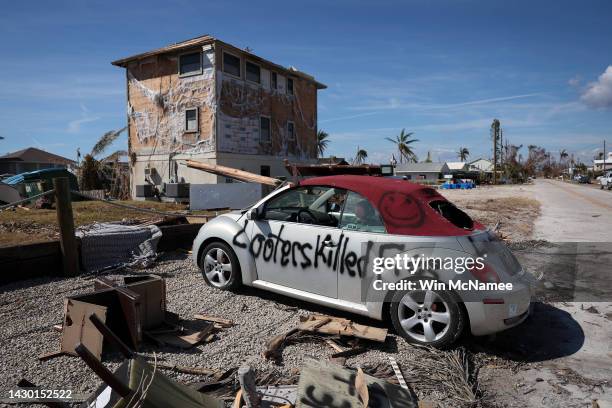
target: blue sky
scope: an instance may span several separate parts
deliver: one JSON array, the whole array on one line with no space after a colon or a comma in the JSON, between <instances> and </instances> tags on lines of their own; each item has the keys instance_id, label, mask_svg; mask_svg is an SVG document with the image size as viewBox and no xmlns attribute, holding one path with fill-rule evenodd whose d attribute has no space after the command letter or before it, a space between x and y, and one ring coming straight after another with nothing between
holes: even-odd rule
<instances>
[{"instance_id":1,"label":"blue sky","mask_svg":"<svg viewBox=\"0 0 612 408\"><path fill-rule=\"evenodd\" d=\"M352 158L357 147L365 148L374 162L388 162L394 147L383 138L396 136L402 128L415 132L417 153L423 158L430 150L434 159L453 160L460 145L469 148L473 158L490 155L489 127L493 117L501 120L505 135L513 144L539 144L554 152L563 148L588 162L605 139L612 145L612 66L612 30L612 2L462 0L289 2L174 1L121 2L109 1L4 2L0 19L0 137L0 154L30 146L38 147L73 158L78 146L85 153L106 130L121 128L126 123L125 72L109 64L112 60L207 33L240 47L250 47L258 55L286 66L292 65L314 76L330 88L319 92L319 126L332 135L328 153ZM125 148L125 137L113 148Z\"/></svg>"}]
</instances>

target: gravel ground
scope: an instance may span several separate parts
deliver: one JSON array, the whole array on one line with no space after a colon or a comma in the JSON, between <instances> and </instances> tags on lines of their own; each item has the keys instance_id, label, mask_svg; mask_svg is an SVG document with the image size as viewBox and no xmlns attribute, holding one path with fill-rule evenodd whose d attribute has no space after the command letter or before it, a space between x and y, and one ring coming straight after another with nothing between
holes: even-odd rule
<instances>
[{"instance_id":1,"label":"gravel ground","mask_svg":"<svg viewBox=\"0 0 612 408\"><path fill-rule=\"evenodd\" d=\"M346 317L361 323L386 327L383 323L331 310L251 288L243 288L236 292L225 292L207 286L196 268L186 254L177 252L163 255L155 267L137 273L153 273L166 278L168 309L189 321L195 313L204 313L233 320L237 325L220 331L212 342L200 345L188 351L145 344L141 351L148 356L155 354L159 360L186 366L212 368L222 371L245 364L251 365L259 374L268 373L286 377L295 376L305 357L328 358L333 352L329 346L317 341L307 341L289 345L284 348L280 364L265 360L261 355L269 338L293 328L299 321L299 316L314 312ZM101 382L78 357L61 356L42 362L36 357L44 353L58 349L61 335L51 327L62 322L63 304L64 297L93 290L93 276L82 276L68 279L37 279L0 287L0 314L3 324L0 330L0 389L2 398L23 377L41 386L70 389L79 394L91 394ZM388 355L394 355L408 379L419 374L408 370L411 362L429 352L411 346L391 332L385 344L369 343L369 352L347 359L347 366L375 364L379 362L388 365ZM416 393L434 400L443 400L451 390L441 389ZM167 375L185 383L194 383L203 379L195 376L165 371ZM114 353L106 353L103 360L111 370L117 367L121 357Z\"/></svg>"},{"instance_id":2,"label":"gravel ground","mask_svg":"<svg viewBox=\"0 0 612 408\"><path fill-rule=\"evenodd\" d=\"M537 304L535 316L519 326L490 338L465 337L454 352L432 352L410 345L391 331L385 344L370 343L366 353L347 359L347 365L352 367L384 364L388 368L388 356L395 356L419 398L432 401L442 407L459 407L463 405L451 398L460 396L463 376L448 360L459 352L465 351L469 368L468 388L479 388L480 406L500 407L539 406L580 406L586 400L601 398L599 388L578 393L574 383L590 385L595 380L581 377L570 382L557 371L549 371L544 368L558 363L577 350L564 350L575 343L575 334L580 323L587 337L598 339L607 333L599 327L609 327L609 310L602 309L599 316L588 312L588 306L570 305L574 312L566 313L553 305ZM198 312L233 320L237 325L219 332L211 343L203 344L187 351L144 344L142 351L148 357L155 353L158 360L187 366L213 368L222 371L248 363L260 374L272 374L276 378L294 378L305 357L328 358L333 352L328 346L316 341L306 341L284 347L281 364L265 360L261 355L267 341L274 335L286 332L297 324L300 316L315 312L350 318L360 323L389 327L384 323L302 302L252 288L243 288L236 292L224 292L207 286L196 268L186 254L178 252L162 255L154 267L135 273L153 273L166 278L168 308L188 321ZM91 394L101 382L78 357L61 356L41 363L36 357L59 347L60 335L51 327L62 322L63 297L93 290L93 277L81 276L67 279L37 279L0 287L0 345L0 398L22 378L47 387L72 389L76 393ZM502 229L512 242L514 249L536 245L530 239L534 220L538 215L537 206L514 221L516 208L506 199L519 196L531 201L534 197L533 186L510 186L501 188L443 192L453 201L490 226L502 218ZM168 376L187 384L202 381L200 377L165 371ZM121 360L117 354L107 353L102 360L113 370ZM573 399L571 405L561 386L571 389ZM588 332L586 323L595 320L596 333ZM550 333L559 338L558 342L550 342ZM543 397L550 394L552 399L545 403ZM443 379L434 379L441 373L445 374ZM537 264L525 266L537 268Z\"/></svg>"}]
</instances>

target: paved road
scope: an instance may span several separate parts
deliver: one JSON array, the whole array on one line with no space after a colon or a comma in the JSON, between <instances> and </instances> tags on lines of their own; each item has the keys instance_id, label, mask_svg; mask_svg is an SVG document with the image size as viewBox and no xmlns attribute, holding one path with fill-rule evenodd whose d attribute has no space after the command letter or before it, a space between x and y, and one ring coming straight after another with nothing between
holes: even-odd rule
<instances>
[{"instance_id":1,"label":"paved road","mask_svg":"<svg viewBox=\"0 0 612 408\"><path fill-rule=\"evenodd\" d=\"M534 189L535 197L541 204L541 215L535 223L535 238L556 242L612 242L612 192L591 188L587 186L546 179L536 179Z\"/></svg>"},{"instance_id":2,"label":"paved road","mask_svg":"<svg viewBox=\"0 0 612 408\"><path fill-rule=\"evenodd\" d=\"M595 247L591 254L596 254L598 258L591 261L584 257L576 259L575 270L577 281L586 281L586 287L601 287L607 276L612 273L612 259L609 248L612 244L612 192L554 180L538 179L533 187L534 196L541 204L541 215L535 222L535 238L555 242L586 242L576 247L578 252L588 253L587 248ZM523 378L527 381L533 381L537 377L551 378L561 370L571 370L586 379L608 379L612 377L612 318L612 302L607 298L589 302L579 297L575 302L553 303L551 311L535 318L540 318L544 333L548 333L551 338L547 347L553 355L557 351L562 357L545 361L542 370L533 370ZM559 406L571 406L582 401L587 406L592 399L606 400L610 405L609 384L604 394L601 389L590 390L570 384L564 388L572 393L554 401L546 401L547 396L554 395L556 391L542 385L528 397L528 405ZM573 351L563 350L571 343L577 348ZM594 269L598 272L588 285Z\"/></svg>"}]
</instances>

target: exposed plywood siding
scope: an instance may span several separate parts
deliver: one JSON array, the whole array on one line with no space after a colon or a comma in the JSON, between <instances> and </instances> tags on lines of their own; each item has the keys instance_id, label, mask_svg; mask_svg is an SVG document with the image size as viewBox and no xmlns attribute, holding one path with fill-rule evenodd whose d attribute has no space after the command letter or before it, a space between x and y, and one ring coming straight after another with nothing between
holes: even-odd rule
<instances>
[{"instance_id":1,"label":"exposed plywood siding","mask_svg":"<svg viewBox=\"0 0 612 408\"><path fill-rule=\"evenodd\" d=\"M193 150L200 152L214 151L214 121L216 108L214 86L214 52L210 49L203 52L203 72L197 75L182 77L178 76L178 55L160 55L131 63L127 65L128 85L128 112L130 132L130 153L143 154L162 154L182 152ZM194 133L185 132L185 111L192 108L198 108L199 131Z\"/></svg>"}]
</instances>

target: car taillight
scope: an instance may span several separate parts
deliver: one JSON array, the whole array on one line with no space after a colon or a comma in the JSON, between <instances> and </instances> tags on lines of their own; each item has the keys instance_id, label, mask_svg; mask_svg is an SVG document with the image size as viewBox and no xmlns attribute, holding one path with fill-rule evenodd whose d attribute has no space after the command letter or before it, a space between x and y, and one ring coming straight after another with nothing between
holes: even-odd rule
<instances>
[{"instance_id":1,"label":"car taillight","mask_svg":"<svg viewBox=\"0 0 612 408\"><path fill-rule=\"evenodd\" d=\"M481 282L486 283L499 283L500 279L498 275L494 269L489 265L485 263L483 268L479 269L476 267L470 269L471 274L477 279Z\"/></svg>"}]
</instances>

